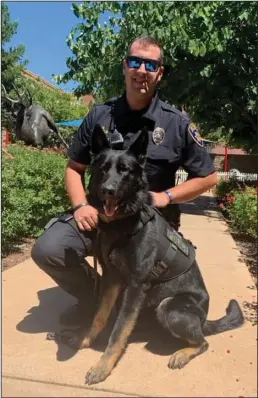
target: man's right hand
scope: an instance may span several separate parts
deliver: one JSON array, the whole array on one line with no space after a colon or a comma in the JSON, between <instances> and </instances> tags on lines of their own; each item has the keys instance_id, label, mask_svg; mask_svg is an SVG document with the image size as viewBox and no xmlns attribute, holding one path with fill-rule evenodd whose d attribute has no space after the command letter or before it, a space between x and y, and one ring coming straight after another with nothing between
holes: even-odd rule
<instances>
[{"instance_id":1,"label":"man's right hand","mask_svg":"<svg viewBox=\"0 0 258 398\"><path fill-rule=\"evenodd\" d=\"M79 229L82 231L89 231L95 228L96 228L98 221L98 211L93 207L89 205L88 205L81 207L77 210L74 213L74 218L77 224Z\"/></svg>"}]
</instances>

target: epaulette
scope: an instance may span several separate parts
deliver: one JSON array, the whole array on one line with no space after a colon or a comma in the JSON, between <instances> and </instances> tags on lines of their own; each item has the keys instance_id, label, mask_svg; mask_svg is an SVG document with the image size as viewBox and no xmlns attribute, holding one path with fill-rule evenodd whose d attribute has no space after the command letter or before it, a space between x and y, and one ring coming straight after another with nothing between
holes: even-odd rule
<instances>
[{"instance_id":1,"label":"epaulette","mask_svg":"<svg viewBox=\"0 0 258 398\"><path fill-rule=\"evenodd\" d=\"M116 100L120 97L113 97L111 98L106 101L105 101L104 105L112 105L115 101L116 103Z\"/></svg>"},{"instance_id":2,"label":"epaulette","mask_svg":"<svg viewBox=\"0 0 258 398\"><path fill-rule=\"evenodd\" d=\"M172 106L169 104L163 101L159 101L161 102L161 108L167 111L173 112L174 113L183 118L187 120L190 120L189 117L188 117L185 115L174 106Z\"/></svg>"}]
</instances>

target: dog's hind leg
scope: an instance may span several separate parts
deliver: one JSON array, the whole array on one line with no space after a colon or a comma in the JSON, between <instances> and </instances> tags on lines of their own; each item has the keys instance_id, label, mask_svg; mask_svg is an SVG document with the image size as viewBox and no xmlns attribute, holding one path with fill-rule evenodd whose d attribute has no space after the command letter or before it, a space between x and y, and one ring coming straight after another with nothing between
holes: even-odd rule
<instances>
[{"instance_id":1,"label":"dog's hind leg","mask_svg":"<svg viewBox=\"0 0 258 398\"><path fill-rule=\"evenodd\" d=\"M180 306L178 306L178 301L171 298L164 299L158 307L157 310L157 318L164 328L170 331L173 336L182 340L187 341L189 346L179 350L172 355L167 366L172 369L181 369L191 360L208 349L208 342L205 340L202 329L201 318L202 318L198 312L202 313L202 310L198 309L188 302L186 297L183 297L180 302Z\"/></svg>"}]
</instances>

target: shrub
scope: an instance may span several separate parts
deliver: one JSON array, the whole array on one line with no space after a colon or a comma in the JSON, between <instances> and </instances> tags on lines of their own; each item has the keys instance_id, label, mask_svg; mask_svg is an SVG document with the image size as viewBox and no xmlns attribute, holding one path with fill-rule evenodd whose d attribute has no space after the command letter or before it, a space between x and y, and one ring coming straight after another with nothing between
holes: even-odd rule
<instances>
[{"instance_id":1,"label":"shrub","mask_svg":"<svg viewBox=\"0 0 258 398\"><path fill-rule=\"evenodd\" d=\"M232 179L225 181L220 181L217 186L216 191L219 202L219 206L226 217L230 219L233 231L240 234L253 239L257 236L257 189L251 186L247 186L245 183L232 178ZM255 182L249 182L252 186Z\"/></svg>"},{"instance_id":2,"label":"shrub","mask_svg":"<svg viewBox=\"0 0 258 398\"><path fill-rule=\"evenodd\" d=\"M246 186L251 187L256 187L257 183L257 181L249 180L241 181L236 178L236 177L233 176L226 180L221 179L217 185L216 188L216 194L219 199L222 199L227 194L229 194L235 191L237 191L244 190Z\"/></svg>"},{"instance_id":3,"label":"shrub","mask_svg":"<svg viewBox=\"0 0 258 398\"><path fill-rule=\"evenodd\" d=\"M78 129L78 127L74 127L58 126L58 129L65 142L70 146L72 142L74 135ZM44 143L44 147L49 147L53 148L55 147L59 148L60 147L64 148L63 144L55 132L52 132L45 138Z\"/></svg>"},{"instance_id":4,"label":"shrub","mask_svg":"<svg viewBox=\"0 0 258 398\"><path fill-rule=\"evenodd\" d=\"M229 205L227 210L230 218L232 222L232 228L238 233L254 238L257 236L257 201L256 190L250 187L246 187L243 192L235 192Z\"/></svg>"},{"instance_id":5,"label":"shrub","mask_svg":"<svg viewBox=\"0 0 258 398\"><path fill-rule=\"evenodd\" d=\"M63 155L54 153L46 152L30 148L20 145L9 145L8 152L14 156L14 159L9 159L3 156L2 167L2 252L5 253L14 242L26 237L34 237L39 235L45 225L51 217L62 213L69 208L69 201L64 188L64 171L67 160Z\"/></svg>"},{"instance_id":6,"label":"shrub","mask_svg":"<svg viewBox=\"0 0 258 398\"><path fill-rule=\"evenodd\" d=\"M234 191L245 188L244 187L244 182L240 181L233 177L232 177L227 180L223 180L223 179L220 180L216 187L216 194L219 199L221 199L225 197L227 195L229 195Z\"/></svg>"}]
</instances>

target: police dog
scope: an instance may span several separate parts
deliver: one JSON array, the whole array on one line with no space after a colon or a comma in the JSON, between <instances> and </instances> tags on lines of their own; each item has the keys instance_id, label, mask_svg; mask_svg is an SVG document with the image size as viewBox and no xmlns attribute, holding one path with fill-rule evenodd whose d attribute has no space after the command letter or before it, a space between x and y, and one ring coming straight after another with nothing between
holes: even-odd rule
<instances>
[{"instance_id":1,"label":"police dog","mask_svg":"<svg viewBox=\"0 0 258 398\"><path fill-rule=\"evenodd\" d=\"M188 343L186 348L181 349L173 354L167 366L172 369L182 368L192 359L207 350L208 344L204 336L220 333L241 326L245 320L238 304L235 300L231 300L226 310L226 315L215 321L207 321L209 302L209 296L196 261L193 258L190 268L175 278L158 281L153 280L152 272L157 258L159 242L159 214L151 205L151 199L144 167L148 143L148 131L142 130L126 150L111 150L108 140L101 127L97 125L92 134L92 152L93 156L88 198L89 203L99 210L98 241L97 258L103 269L103 288L99 306L90 329L82 335L77 333L67 339L68 344L77 349L90 347L106 324L113 307L122 291L122 302L106 350L97 364L89 370L86 376L86 384L93 384L101 382L109 376L122 354L142 308L146 306L155 308L158 321L171 335ZM147 215L147 223L142 216L143 208Z\"/></svg>"}]
</instances>

